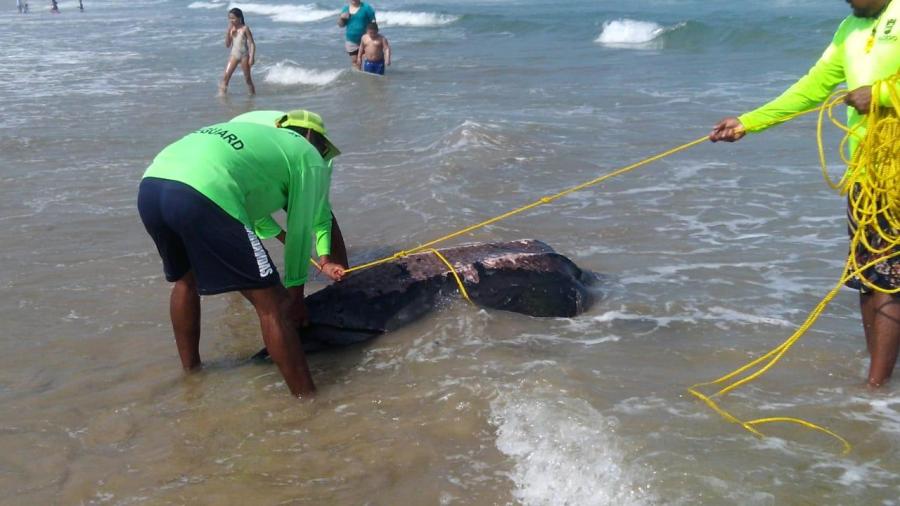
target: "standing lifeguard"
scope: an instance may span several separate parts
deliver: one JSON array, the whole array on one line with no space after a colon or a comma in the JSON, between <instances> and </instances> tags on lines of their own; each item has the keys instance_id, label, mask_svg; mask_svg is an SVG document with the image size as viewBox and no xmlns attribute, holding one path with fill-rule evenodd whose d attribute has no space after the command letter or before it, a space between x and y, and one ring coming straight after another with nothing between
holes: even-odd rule
<instances>
[{"instance_id":1,"label":"standing lifeguard","mask_svg":"<svg viewBox=\"0 0 900 506\"><path fill-rule=\"evenodd\" d=\"M845 98L848 109L848 127L858 127L850 139L850 154L854 153L865 133L862 122L871 105L873 83L897 74L900 69L900 3L889 0L847 0L854 13L844 19L824 53L807 74L776 99L761 107L737 117L728 117L716 124L709 136L710 140L732 142L742 139L747 132L761 131L793 114L811 109L823 103L840 83L845 82L850 91ZM873 387L881 386L891 376L900 348L900 298L883 292L871 290L854 277L846 285L860 291L861 314L870 362L868 384ZM900 287L900 257L894 257L875 264L864 271L863 275L871 285L888 290ZM857 256L860 266L876 260L891 252L873 253L864 248L849 253ZM851 236L855 231L856 225L851 208L848 213ZM880 238L872 237L868 242L877 245ZM883 92L879 95L886 101L889 93ZM879 104L886 107L890 103Z\"/></svg>"}]
</instances>

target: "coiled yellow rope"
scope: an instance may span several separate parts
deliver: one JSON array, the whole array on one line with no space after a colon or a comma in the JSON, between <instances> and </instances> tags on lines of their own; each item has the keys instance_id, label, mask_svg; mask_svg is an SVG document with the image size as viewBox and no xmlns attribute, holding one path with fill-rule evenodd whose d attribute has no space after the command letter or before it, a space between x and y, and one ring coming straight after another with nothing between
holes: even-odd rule
<instances>
[{"instance_id":1,"label":"coiled yellow rope","mask_svg":"<svg viewBox=\"0 0 900 506\"><path fill-rule=\"evenodd\" d=\"M900 102L896 89L900 79L900 74L872 85L872 102L866 119L850 129L834 117L833 108L842 103L847 92L839 92L829 98L820 110L817 135L820 162L824 177L831 187L848 196L855 228L843 276L806 318L803 324L784 342L760 357L713 381L693 385L687 390L728 421L736 423L757 436L763 435L755 426L776 422L794 423L829 435L842 442L844 454L853 448L847 440L831 430L802 419L787 417L774 417L743 421L720 407L712 398L722 396L758 378L776 364L812 325L846 282L854 276L869 289L886 293L898 293L900 289L886 290L874 284L864 276L865 270L900 253L900 230ZM841 157L848 167L840 181L834 181L828 176L822 133L826 114L830 121L844 131L845 135L840 145ZM861 245L875 258L861 266L856 253ZM888 91L891 108L879 107L882 83ZM845 155L851 138L859 139L859 144L851 160ZM708 396L700 391L701 387L725 384L716 392ZM865 135L859 130L865 124ZM880 244L872 244L872 237Z\"/></svg>"}]
</instances>

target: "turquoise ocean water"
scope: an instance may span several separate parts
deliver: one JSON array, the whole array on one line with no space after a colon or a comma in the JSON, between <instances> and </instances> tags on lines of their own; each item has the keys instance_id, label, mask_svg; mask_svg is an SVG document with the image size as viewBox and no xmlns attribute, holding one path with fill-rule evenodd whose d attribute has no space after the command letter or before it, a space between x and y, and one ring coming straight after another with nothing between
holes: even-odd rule
<instances>
[{"instance_id":1,"label":"turquoise ocean water","mask_svg":"<svg viewBox=\"0 0 900 506\"><path fill-rule=\"evenodd\" d=\"M783 341L838 279L846 250L842 199L827 188L818 169L813 119L801 119L732 145L702 145L472 235L469 240L540 239L602 277L599 303L577 319L533 319L449 302L421 321L363 347L310 358L320 395L313 403L293 402L274 367L247 361L261 344L254 312L239 297L219 296L204 301L203 373L184 377L168 327L168 285L134 207L138 178L157 152L189 131L253 109L307 108L321 113L343 154L336 162L332 200L355 262L414 245L702 136L723 116L743 112L778 94L812 65L849 9L844 1L637 0L588 2L519 0L389 1L374 3L383 33L394 47L394 62L383 79L350 71L336 19L341 1L233 3L160 0L86 1L84 13L64 0L57 15L33 0L30 15L18 15L11 0L0 14L4 44L0 67L0 504L483 504L566 505L725 504L900 504L900 395L894 385L872 394L861 388L867 363L855 294L843 291L808 335L775 370L724 402L740 417L801 416L847 436L855 450L845 456L831 439L790 426L769 428L770 438L758 439L717 417L685 392L688 385L718 376ZM249 98L239 71L226 98L214 97L227 58L223 35L230 6L241 6L258 45L257 96Z\"/></svg>"}]
</instances>

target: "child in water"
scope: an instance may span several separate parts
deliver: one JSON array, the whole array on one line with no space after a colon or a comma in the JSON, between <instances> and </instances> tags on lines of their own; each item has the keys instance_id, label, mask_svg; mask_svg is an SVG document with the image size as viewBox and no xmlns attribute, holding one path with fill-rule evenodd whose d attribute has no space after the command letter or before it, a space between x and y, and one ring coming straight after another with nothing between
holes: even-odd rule
<instances>
[{"instance_id":1,"label":"child in water","mask_svg":"<svg viewBox=\"0 0 900 506\"><path fill-rule=\"evenodd\" d=\"M390 66L391 62L391 49L387 38L380 34L377 23L373 22L368 24L366 33L362 38L360 44L360 49L358 57L362 63L362 70L366 72L382 75L385 73L385 65Z\"/></svg>"},{"instance_id":2,"label":"child in water","mask_svg":"<svg viewBox=\"0 0 900 506\"><path fill-rule=\"evenodd\" d=\"M231 8L228 13L229 24L226 30L225 41L225 47L232 49L226 66L222 81L219 86L219 95L225 95L231 76L240 63L250 95L255 95L255 88L251 76L251 67L255 62L255 44L250 29L245 23L242 10L238 8Z\"/></svg>"}]
</instances>

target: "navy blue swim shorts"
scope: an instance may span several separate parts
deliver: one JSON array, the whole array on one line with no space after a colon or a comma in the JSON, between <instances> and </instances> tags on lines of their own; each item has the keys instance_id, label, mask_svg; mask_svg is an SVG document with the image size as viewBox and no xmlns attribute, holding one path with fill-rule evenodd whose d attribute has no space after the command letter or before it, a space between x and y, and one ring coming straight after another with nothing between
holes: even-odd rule
<instances>
[{"instance_id":1,"label":"navy blue swim shorts","mask_svg":"<svg viewBox=\"0 0 900 506\"><path fill-rule=\"evenodd\" d=\"M385 73L385 61L372 61L365 59L362 71L375 74L384 75Z\"/></svg>"},{"instance_id":2,"label":"navy blue swim shorts","mask_svg":"<svg viewBox=\"0 0 900 506\"><path fill-rule=\"evenodd\" d=\"M163 263L166 279L171 282L179 280L190 271L194 272L200 294L207 295L239 290L264 288L280 284L280 279L274 263L255 233L196 190L181 182L156 178L145 178L140 183L138 195L138 211L147 231L154 241Z\"/></svg>"}]
</instances>

